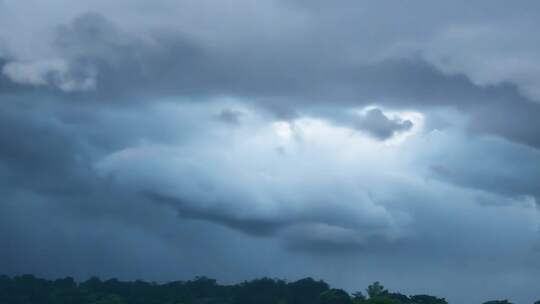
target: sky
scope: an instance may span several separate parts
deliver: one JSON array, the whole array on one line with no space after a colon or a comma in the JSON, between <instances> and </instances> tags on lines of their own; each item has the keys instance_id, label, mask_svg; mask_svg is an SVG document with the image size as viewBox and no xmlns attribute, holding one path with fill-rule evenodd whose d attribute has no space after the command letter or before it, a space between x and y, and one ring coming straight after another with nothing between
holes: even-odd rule
<instances>
[{"instance_id":1,"label":"sky","mask_svg":"<svg viewBox=\"0 0 540 304\"><path fill-rule=\"evenodd\" d=\"M72 276L81 280L91 277L169 281L205 275L228 284L265 276L293 280L310 276L351 292L361 290L374 281L381 281L387 288L407 294L432 294L447 298L452 303L478 303L493 299L509 299L517 304L531 303L540 299L537 281L540 273L540 42L534 34L540 26L540 1L437 1L173 0L142 1L0 0L0 273L15 275L29 273L49 278Z\"/></svg>"}]
</instances>

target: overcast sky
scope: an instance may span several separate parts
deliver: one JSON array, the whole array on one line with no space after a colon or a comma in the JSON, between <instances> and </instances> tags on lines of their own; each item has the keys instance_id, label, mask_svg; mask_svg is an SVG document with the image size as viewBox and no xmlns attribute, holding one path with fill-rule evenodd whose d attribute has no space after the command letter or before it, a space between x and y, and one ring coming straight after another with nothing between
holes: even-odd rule
<instances>
[{"instance_id":1,"label":"overcast sky","mask_svg":"<svg viewBox=\"0 0 540 304\"><path fill-rule=\"evenodd\" d=\"M538 280L540 273L540 107L540 1L432 1L184 0L180 1L106 0L0 0L0 272L12 275L30 273L51 278L70 275L82 280L94 276L163 281L206 275L226 284L268 275L291 280L311 276L352 292L363 289L377 279L390 289L409 294L427 293L445 297L451 302L470 304L503 297L524 304L540 299Z\"/></svg>"}]
</instances>

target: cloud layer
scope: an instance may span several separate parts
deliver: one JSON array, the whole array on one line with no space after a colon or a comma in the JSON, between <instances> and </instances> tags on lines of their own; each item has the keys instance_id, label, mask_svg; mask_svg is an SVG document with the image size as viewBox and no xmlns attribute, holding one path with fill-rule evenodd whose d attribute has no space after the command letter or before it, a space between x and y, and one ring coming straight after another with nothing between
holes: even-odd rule
<instances>
[{"instance_id":1,"label":"cloud layer","mask_svg":"<svg viewBox=\"0 0 540 304\"><path fill-rule=\"evenodd\" d=\"M404 293L439 293L454 302L476 302L501 296L524 304L537 299L535 282L540 272L538 260L540 157L539 47L527 29L536 26L535 2L508 3L500 1L443 4L420 1L401 3L382 1L330 3L319 1L156 1L55 1L26 3L0 0L0 194L0 240L7 249L0 251L0 272L15 274L29 272L47 276L74 275L82 279L91 275L167 280L206 275L230 282L261 276L296 278L312 275L353 291L377 279ZM30 26L23 17L36 10L42 12Z\"/></svg>"}]
</instances>

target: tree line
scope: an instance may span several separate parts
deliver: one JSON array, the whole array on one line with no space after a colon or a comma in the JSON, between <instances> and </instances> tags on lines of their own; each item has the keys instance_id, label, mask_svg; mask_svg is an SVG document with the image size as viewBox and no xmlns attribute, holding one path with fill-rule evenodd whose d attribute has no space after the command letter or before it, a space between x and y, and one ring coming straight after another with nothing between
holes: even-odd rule
<instances>
[{"instance_id":1,"label":"tree line","mask_svg":"<svg viewBox=\"0 0 540 304\"><path fill-rule=\"evenodd\" d=\"M134 281L120 281L116 279L103 280L93 277L83 282L78 283L71 277L53 280L38 278L32 275L11 276L0 276L0 304L448 304L444 298L428 295L406 295L396 292L390 292L380 283L376 282L368 286L365 292L359 291L351 294L341 289L332 288L324 281L307 278L292 282L278 279L264 278L247 281L233 285L219 285L216 280L205 277L200 277L187 281L177 281L160 284L138 280ZM494 300L483 304L512 304L506 300ZM538 300L535 304L540 304Z\"/></svg>"}]
</instances>

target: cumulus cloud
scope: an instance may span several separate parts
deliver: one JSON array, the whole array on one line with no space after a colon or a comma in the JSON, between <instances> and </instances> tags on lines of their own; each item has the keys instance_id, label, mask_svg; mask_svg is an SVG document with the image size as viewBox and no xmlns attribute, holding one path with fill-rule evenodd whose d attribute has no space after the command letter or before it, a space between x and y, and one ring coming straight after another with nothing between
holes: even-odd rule
<instances>
[{"instance_id":1,"label":"cumulus cloud","mask_svg":"<svg viewBox=\"0 0 540 304\"><path fill-rule=\"evenodd\" d=\"M356 243L377 237L389 240L399 237L401 225L406 225L405 214L395 219L391 211L373 201L367 191L370 178L356 172L371 169L370 159L377 149L385 149L373 141L371 150L365 151L369 139L349 137L345 131L319 121L302 120L294 122L294 132L300 133L301 142L270 125L260 124L261 128L253 129L253 124L218 139L228 143L219 149L207 145L197 146L197 150L187 147L135 147L113 153L98 163L97 168L100 174L112 179L128 189L137 189L157 202L166 203L178 209L181 216L212 221L252 234L277 234L281 231L298 227L328 227L330 233L325 237L321 233L320 240L333 241L331 236L343 233L365 235L349 241ZM350 151L343 153L333 150L347 143ZM347 161L347 156L355 153L364 157ZM356 188L344 187L355 182L363 186ZM333 157L340 153L345 159L339 161ZM274 151L277 146L282 147L284 154ZM327 189L340 189L339 194L327 191ZM322 168L326 168L325 175L317 172ZM329 138L319 137L326 133Z\"/></svg>"},{"instance_id":2,"label":"cumulus cloud","mask_svg":"<svg viewBox=\"0 0 540 304\"><path fill-rule=\"evenodd\" d=\"M468 45L483 39L468 39L468 34L458 35L462 32L484 33L467 24L456 34L440 34L457 32L444 17L431 30L423 29L420 41L406 34L397 38L394 33L379 29L387 35L364 49L353 43L356 39L341 39L335 43L320 41L317 37L337 26L337 20L347 20L354 11L327 10L328 17L310 27L304 22L300 25L289 24L286 33L279 26L266 34L273 47L259 47L249 44L237 48L228 43L243 38L235 36L235 32L226 30L226 35L218 36L198 31L182 31L191 28L187 23L180 28L136 28L129 20L118 17L111 21L107 16L115 16L116 11L105 12L96 4L96 13L76 14L63 23L51 25L51 38L41 42L44 50L40 53L21 56L18 48L10 51L6 57L9 62L3 69L14 81L31 84L49 84L67 91L84 90L88 93L75 97L87 100L97 97L101 100L147 100L163 96L184 95L206 98L212 96L242 96L282 117L292 117L297 113L328 106L328 101L342 110L352 106L365 106L375 103L382 106L399 108L444 106L456 109L471 117L471 130L501 136L513 141L539 147L540 143L530 130L540 127L531 116L540 114L540 106L531 102L532 94L524 93L534 87L535 71L521 68L534 69L535 57L516 57L498 53L478 58L490 50L476 49ZM303 10L301 5L292 10L287 6L275 4L272 11L303 20L321 13ZM463 52L453 52L454 39L470 40ZM365 9L380 12L384 5L369 4ZM496 28L486 25L488 33L502 34ZM487 112L496 119L476 119ZM301 32L303 39L298 42L290 39ZM520 63L515 69L501 62L507 62ZM408 33L414 33L421 29L406 27ZM370 27L366 27L362 37L370 35ZM487 39L493 42L493 49L497 49L497 39ZM419 12L428 12L429 7L422 7ZM352 42L336 48L343 41ZM378 22L369 18L361 22ZM18 45L9 39L10 45Z\"/></svg>"},{"instance_id":3,"label":"cumulus cloud","mask_svg":"<svg viewBox=\"0 0 540 304\"><path fill-rule=\"evenodd\" d=\"M526 197L535 195L534 183L538 178L534 169L514 168L479 172L463 171L469 160L485 149L493 151L481 168L514 154L520 149L504 141L477 140L455 127L433 133L426 129L395 145L388 145L348 126L318 117L302 117L278 122L248 102L216 100L203 103L179 103L172 101L133 105L129 107L95 103L84 111L80 104L51 101L36 103L34 98L22 97L9 103L2 115L0 162L1 191L6 199L2 209L3 220L0 237L10 243L10 250L1 254L9 262L9 272L29 271L27 260L39 263L39 273L49 275L76 274L83 277L91 274L135 276L143 274L157 278L174 278L169 265L182 266L185 278L201 272L232 280L265 273L257 264L276 263L285 266L272 269L275 276L296 276L315 272L348 286L348 278L361 269L370 269L373 256L404 271L403 265L438 265L441 274L451 269L464 258L479 262L466 275L485 274L494 267L484 256L516 262L496 264L500 267L522 267L515 255L531 257L536 253L528 249L538 235L534 202ZM20 227L27 222L20 212L37 214L39 222L54 228L55 233L37 233ZM225 108L243 112L242 123L233 127L216 120L215 115ZM114 267L105 269L96 261L92 268L82 267L78 257L86 255L117 261ZM146 255L166 262L163 267L133 269ZM50 249L51 255L34 256L31 252L40 252L45 244L72 246L65 253ZM92 250L64 231L66 226L99 246L100 250ZM452 168L459 178L434 174L431 167L441 163ZM339 268L344 267L342 279L334 278L324 261L338 257L341 261L329 263ZM236 275L207 268L214 263L237 265ZM520 171L530 182L517 189L504 181L514 177L516 185L521 183L512 171ZM485 235L496 230L510 248L491 242ZM314 258L308 269L292 265L307 255ZM246 251L252 252L256 262L249 265L241 261ZM62 257L64 267L51 269L46 266L55 261L54 257ZM538 156L523 145L523 152L532 162ZM493 222L494 217L512 224L512 230ZM138 246L153 248L152 252L123 250ZM207 255L210 247L222 253L220 258ZM212 263L204 265L195 262L202 256ZM498 182L491 184L473 182L489 178ZM35 248L24 255L15 254L24 248ZM382 275L385 279L397 284L392 274ZM471 238L455 238L456 228L462 234ZM106 241L112 233L116 239L115 245ZM40 134L35 139L24 134ZM490 226L476 224L487 220ZM415 286L399 281L406 288ZM387 252L401 252L388 257ZM258 252L263 247L268 255ZM215 238L227 240L225 245ZM17 136L7 130L20 132Z\"/></svg>"}]
</instances>

